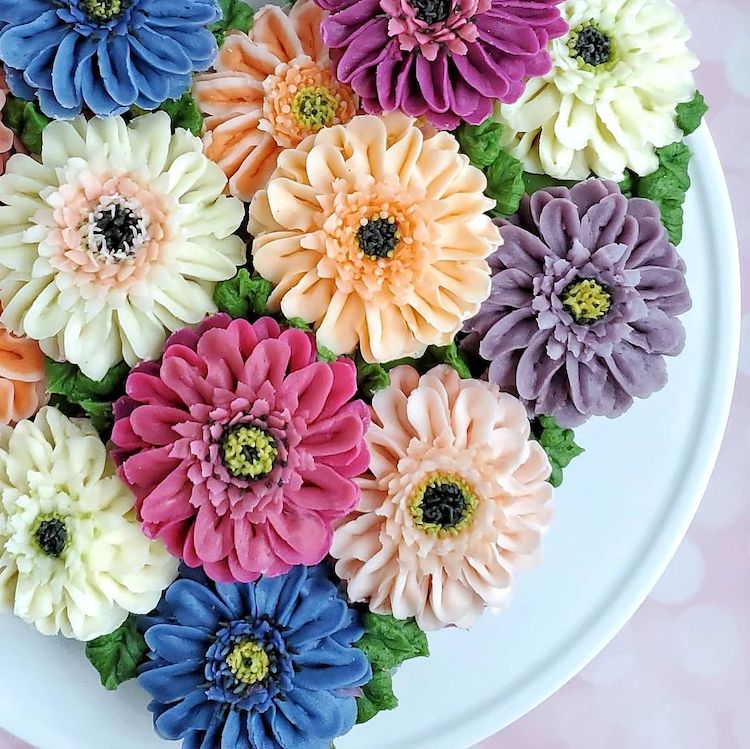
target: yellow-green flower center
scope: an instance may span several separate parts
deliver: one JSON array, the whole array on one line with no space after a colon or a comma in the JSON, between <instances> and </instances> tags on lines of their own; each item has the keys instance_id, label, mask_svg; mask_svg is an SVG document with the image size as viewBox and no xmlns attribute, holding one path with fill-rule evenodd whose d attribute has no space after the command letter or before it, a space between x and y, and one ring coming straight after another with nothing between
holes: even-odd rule
<instances>
[{"instance_id":1,"label":"yellow-green flower center","mask_svg":"<svg viewBox=\"0 0 750 749\"><path fill-rule=\"evenodd\" d=\"M67 525L65 519L55 514L41 514L36 520L32 530L32 537L42 552L51 557L58 558L62 555L69 541L69 535Z\"/></svg>"},{"instance_id":2,"label":"yellow-green flower center","mask_svg":"<svg viewBox=\"0 0 750 749\"><path fill-rule=\"evenodd\" d=\"M426 533L442 537L458 535L471 526L480 500L469 484L460 475L439 473L433 473L423 479L412 494L408 503L410 515L416 526Z\"/></svg>"},{"instance_id":3,"label":"yellow-green flower center","mask_svg":"<svg viewBox=\"0 0 750 749\"><path fill-rule=\"evenodd\" d=\"M592 19L580 25L571 32L568 42L570 53L578 62L580 67L592 71L600 69L608 69L614 66L618 59L617 48L613 38L597 26Z\"/></svg>"},{"instance_id":4,"label":"yellow-green flower center","mask_svg":"<svg viewBox=\"0 0 750 749\"><path fill-rule=\"evenodd\" d=\"M90 19L95 22L105 22L122 15L129 5L129 0L80 0L79 6Z\"/></svg>"},{"instance_id":5,"label":"yellow-green flower center","mask_svg":"<svg viewBox=\"0 0 750 749\"><path fill-rule=\"evenodd\" d=\"M603 318L609 311L611 307L611 295L608 289L593 279L585 279L573 283L566 288L562 296L562 304L578 324L591 324Z\"/></svg>"},{"instance_id":6,"label":"yellow-green flower center","mask_svg":"<svg viewBox=\"0 0 750 749\"><path fill-rule=\"evenodd\" d=\"M232 650L226 658L226 663L236 680L245 684L254 684L266 678L270 669L270 660L266 651L254 640L247 639L238 643Z\"/></svg>"},{"instance_id":7,"label":"yellow-green flower center","mask_svg":"<svg viewBox=\"0 0 750 749\"><path fill-rule=\"evenodd\" d=\"M291 107L293 116L298 125L311 132L315 132L330 125L334 121L339 104L339 99L323 86L310 86L301 89L295 94Z\"/></svg>"},{"instance_id":8,"label":"yellow-green flower center","mask_svg":"<svg viewBox=\"0 0 750 749\"><path fill-rule=\"evenodd\" d=\"M235 477L247 480L255 479L269 473L272 469L278 453L274 440L267 432L256 427L245 425L239 425L230 428L224 432L221 442L222 461L230 474Z\"/></svg>"}]
</instances>

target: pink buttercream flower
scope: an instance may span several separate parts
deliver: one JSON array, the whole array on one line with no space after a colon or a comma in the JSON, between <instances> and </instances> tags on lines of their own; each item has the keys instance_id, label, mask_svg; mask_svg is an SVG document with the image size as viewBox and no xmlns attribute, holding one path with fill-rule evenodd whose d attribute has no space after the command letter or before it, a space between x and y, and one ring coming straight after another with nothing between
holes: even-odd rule
<instances>
[{"instance_id":1,"label":"pink buttercream flower","mask_svg":"<svg viewBox=\"0 0 750 749\"><path fill-rule=\"evenodd\" d=\"M297 329L283 330L272 318L263 318L254 323L220 314L207 318L197 330L183 329L169 338L162 361L142 363L127 378L126 395L115 404L114 453L121 477L136 495L136 508L147 536L162 539L170 552L192 567L202 566L210 578L221 582L255 580L261 575L279 575L298 564L315 565L330 551L333 523L355 508L360 491L352 479L366 470L370 458L364 438L369 422L367 405L356 399L356 369L349 359L318 363L312 336Z\"/></svg>"},{"instance_id":2,"label":"pink buttercream flower","mask_svg":"<svg viewBox=\"0 0 750 749\"><path fill-rule=\"evenodd\" d=\"M26 150L21 142L7 126L2 122L2 112L5 107L9 90L7 85L4 71L0 70L0 176L5 172L5 166L9 158L15 153L26 153Z\"/></svg>"}]
</instances>

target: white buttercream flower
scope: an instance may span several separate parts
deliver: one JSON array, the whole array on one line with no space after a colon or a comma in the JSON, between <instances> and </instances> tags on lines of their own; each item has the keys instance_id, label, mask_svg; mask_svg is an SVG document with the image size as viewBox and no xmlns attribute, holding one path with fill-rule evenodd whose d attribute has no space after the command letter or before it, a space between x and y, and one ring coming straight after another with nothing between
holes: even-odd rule
<instances>
[{"instance_id":1,"label":"white buttercream flower","mask_svg":"<svg viewBox=\"0 0 750 749\"><path fill-rule=\"evenodd\" d=\"M14 428L0 427L0 608L34 625L41 633L89 640L115 630L132 613L146 614L157 605L162 592L177 575L177 563L160 541L146 539L133 512L133 496L116 475L114 467L99 436L87 420L70 419L52 407L44 407L32 421L22 421Z\"/></svg>"},{"instance_id":2,"label":"white buttercream flower","mask_svg":"<svg viewBox=\"0 0 750 749\"><path fill-rule=\"evenodd\" d=\"M91 378L98 379L124 358L129 364L159 356L167 332L195 323L216 309L211 295L217 282L232 277L246 258L243 241L233 233L243 221L244 209L239 199L223 196L227 180L221 169L202 154L202 141L181 128L173 135L168 114L160 112L139 117L128 124L120 117L52 123L45 129L41 164L25 154L12 157L0 182L0 233L0 298L3 324L12 331L38 340L43 351L54 359L72 362Z\"/></svg>"},{"instance_id":3,"label":"white buttercream flower","mask_svg":"<svg viewBox=\"0 0 750 749\"><path fill-rule=\"evenodd\" d=\"M551 42L553 68L548 75L530 80L518 103L499 106L499 119L507 126L504 145L532 173L544 173L558 179L581 180L594 175L620 181L628 168L643 176L659 168L655 149L679 140L683 135L676 124L676 105L692 100L696 87L692 72L699 62L685 45L691 35L683 17L671 0L568 0L560 7L570 26L569 34Z\"/></svg>"},{"instance_id":4,"label":"white buttercream flower","mask_svg":"<svg viewBox=\"0 0 750 749\"><path fill-rule=\"evenodd\" d=\"M501 609L509 597L514 573L537 559L542 535L552 520L550 465L542 446L530 439L530 425L523 405L512 395L501 393L496 385L478 380L461 380L453 368L439 365L421 377L413 367L401 366L391 372L391 385L373 396L372 419L366 438L371 457L369 472L358 480L362 491L359 507L337 527L331 551L337 575L346 582L350 601L367 601L371 611L401 618L415 617L421 629L432 630L451 625L470 627L487 607Z\"/></svg>"}]
</instances>

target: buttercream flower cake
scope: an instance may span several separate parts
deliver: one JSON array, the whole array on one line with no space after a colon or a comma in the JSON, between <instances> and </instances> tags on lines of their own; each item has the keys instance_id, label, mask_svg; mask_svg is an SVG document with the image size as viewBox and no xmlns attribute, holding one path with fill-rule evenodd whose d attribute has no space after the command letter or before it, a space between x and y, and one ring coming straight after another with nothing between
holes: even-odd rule
<instances>
[{"instance_id":1,"label":"buttercream flower cake","mask_svg":"<svg viewBox=\"0 0 750 749\"><path fill-rule=\"evenodd\" d=\"M428 655L427 631L471 626L508 605L517 579L540 559L564 469L581 451L571 430L594 417L615 418L667 385L668 361L685 346L681 315L691 307L680 243L690 150L683 139L697 128L707 107L695 87L688 29L672 0L305 0L253 9L240 0L0 0L0 607L40 631L78 640L108 690L133 677L147 693L157 735L192 749L329 749L337 738L395 704L391 675L405 659Z\"/></svg>"}]
</instances>

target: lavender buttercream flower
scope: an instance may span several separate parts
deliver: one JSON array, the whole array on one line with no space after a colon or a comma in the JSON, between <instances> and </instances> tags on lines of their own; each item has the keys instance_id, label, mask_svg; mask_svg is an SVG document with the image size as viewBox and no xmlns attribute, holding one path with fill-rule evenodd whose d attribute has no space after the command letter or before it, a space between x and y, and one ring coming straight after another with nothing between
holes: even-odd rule
<instances>
[{"instance_id":1,"label":"lavender buttercream flower","mask_svg":"<svg viewBox=\"0 0 750 749\"><path fill-rule=\"evenodd\" d=\"M519 99L529 77L544 75L552 68L548 42L566 33L567 26L557 7L562 0L362 0L316 0L319 6L331 12L323 25L323 40L329 46L337 77L350 85L360 96L365 110L373 114L399 109L412 116L424 116L438 128L455 128L462 119L478 125L491 114L495 99L509 104Z\"/></svg>"},{"instance_id":2,"label":"lavender buttercream flower","mask_svg":"<svg viewBox=\"0 0 750 749\"><path fill-rule=\"evenodd\" d=\"M556 186L524 198L518 215L497 222L504 242L489 259L493 274L492 292L478 314L465 324L465 347L474 348L489 363L488 378L521 398L531 415L547 414L565 427L576 426L595 414L615 418L630 408L635 398L645 398L665 386L667 377L664 355L679 355L685 343L684 327L676 317L692 306L685 280L685 264L668 238L656 205L647 199L628 199L613 182L593 178L570 189Z\"/></svg>"}]
</instances>

